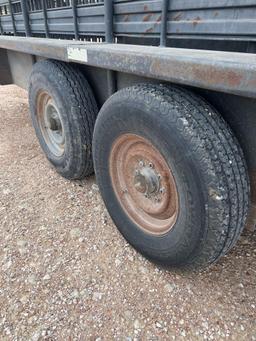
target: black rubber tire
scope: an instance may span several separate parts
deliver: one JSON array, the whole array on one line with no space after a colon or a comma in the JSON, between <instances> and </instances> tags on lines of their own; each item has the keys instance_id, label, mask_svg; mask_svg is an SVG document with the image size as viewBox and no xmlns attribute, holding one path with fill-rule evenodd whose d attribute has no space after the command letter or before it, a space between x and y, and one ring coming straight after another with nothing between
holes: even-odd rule
<instances>
[{"instance_id":1,"label":"black rubber tire","mask_svg":"<svg viewBox=\"0 0 256 341\"><path fill-rule=\"evenodd\" d=\"M155 85L147 85L143 84L121 90L108 99L100 111L95 126L93 141L93 154L97 180L103 199L112 218L119 230L131 245L148 258L163 265L190 268L202 268L216 261L228 251L235 244L243 229L248 209L249 195L249 186L247 170L242 151L236 139L227 124L214 108L203 99L189 91L175 86ZM178 191L180 208L177 220L173 228L163 236L156 236L145 233L132 222L122 208L112 187L108 162L112 144L119 136L128 133L133 133L148 139L161 153L165 158L173 173Z\"/></svg>"},{"instance_id":2,"label":"black rubber tire","mask_svg":"<svg viewBox=\"0 0 256 341\"><path fill-rule=\"evenodd\" d=\"M74 66L62 62L50 60L38 61L34 66L30 77L29 92L29 102L32 121L39 142L46 156L50 162L62 176L68 179L81 179L93 173L92 146L92 138L95 121L98 113L98 107L91 88L81 71ZM36 103L38 94L42 89L51 95L59 111L65 130L65 148L64 153L61 157L57 157L51 152L46 143L38 123Z\"/></svg>"}]
</instances>

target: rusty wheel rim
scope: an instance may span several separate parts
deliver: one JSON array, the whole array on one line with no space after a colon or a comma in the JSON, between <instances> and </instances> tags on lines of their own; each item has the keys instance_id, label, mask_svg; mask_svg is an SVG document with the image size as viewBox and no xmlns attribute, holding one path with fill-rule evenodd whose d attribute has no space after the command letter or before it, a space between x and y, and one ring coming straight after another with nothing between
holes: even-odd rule
<instances>
[{"instance_id":1,"label":"rusty wheel rim","mask_svg":"<svg viewBox=\"0 0 256 341\"><path fill-rule=\"evenodd\" d=\"M112 146L109 162L110 175L115 193L121 205L126 213L137 226L145 232L156 235L161 235L167 233L174 225L176 221L179 209L178 198L178 194L175 181L170 168L161 153L146 139L134 134L124 134L116 139Z\"/></svg>"},{"instance_id":2,"label":"rusty wheel rim","mask_svg":"<svg viewBox=\"0 0 256 341\"><path fill-rule=\"evenodd\" d=\"M37 97L37 118L40 129L44 138L44 140L51 153L57 157L61 157L64 153L65 147L65 138L64 129L60 114L58 109L52 97L45 91L41 91Z\"/></svg>"}]
</instances>

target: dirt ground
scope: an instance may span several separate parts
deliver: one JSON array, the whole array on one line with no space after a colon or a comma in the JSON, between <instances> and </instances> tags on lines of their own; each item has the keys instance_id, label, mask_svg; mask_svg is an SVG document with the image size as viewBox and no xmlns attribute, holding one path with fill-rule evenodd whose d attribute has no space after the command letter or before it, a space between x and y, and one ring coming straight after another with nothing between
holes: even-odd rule
<instances>
[{"instance_id":1,"label":"dirt ground","mask_svg":"<svg viewBox=\"0 0 256 341\"><path fill-rule=\"evenodd\" d=\"M209 269L201 273L182 273L160 269L143 258L125 242L116 229L104 207L94 177L82 181L70 182L57 175L45 158L36 140L29 117L26 92L14 86L1 86L0 91L0 303L0 340L127 340L256 340L256 235L251 232L246 232L231 253Z\"/></svg>"}]
</instances>

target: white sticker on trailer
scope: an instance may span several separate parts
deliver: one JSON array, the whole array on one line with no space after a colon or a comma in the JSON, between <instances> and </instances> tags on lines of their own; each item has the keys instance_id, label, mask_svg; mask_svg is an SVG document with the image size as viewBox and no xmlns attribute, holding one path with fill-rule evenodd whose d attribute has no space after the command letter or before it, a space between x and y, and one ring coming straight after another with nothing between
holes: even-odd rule
<instances>
[{"instance_id":1,"label":"white sticker on trailer","mask_svg":"<svg viewBox=\"0 0 256 341\"><path fill-rule=\"evenodd\" d=\"M71 60L75 61L84 62L86 63L88 61L87 50L83 48L72 47L68 47L67 49L68 59Z\"/></svg>"}]
</instances>

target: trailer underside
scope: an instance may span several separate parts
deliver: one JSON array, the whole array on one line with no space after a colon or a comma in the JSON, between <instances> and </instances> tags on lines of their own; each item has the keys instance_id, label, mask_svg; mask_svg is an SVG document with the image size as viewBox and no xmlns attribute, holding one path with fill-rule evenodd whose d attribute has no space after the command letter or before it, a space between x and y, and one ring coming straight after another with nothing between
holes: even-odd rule
<instances>
[{"instance_id":1,"label":"trailer underside","mask_svg":"<svg viewBox=\"0 0 256 341\"><path fill-rule=\"evenodd\" d=\"M115 90L139 83L169 82L192 87L194 91L200 94L213 104L220 111L235 133L244 151L249 171L252 188L252 202L256 204L256 160L255 151L256 101L256 58L254 54L217 51L208 51L187 49L167 48L132 45L80 42L76 41L26 37L0 36L1 65L2 69L0 83L5 84L14 83L27 89L30 73L35 62L41 59L53 59L77 64L84 73L92 86L99 106L103 104L109 96L108 70L113 70L112 77L114 78ZM255 225L256 217L256 210L252 204L250 225Z\"/></svg>"}]
</instances>

